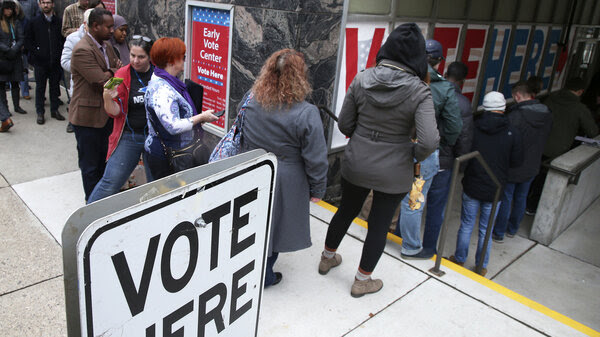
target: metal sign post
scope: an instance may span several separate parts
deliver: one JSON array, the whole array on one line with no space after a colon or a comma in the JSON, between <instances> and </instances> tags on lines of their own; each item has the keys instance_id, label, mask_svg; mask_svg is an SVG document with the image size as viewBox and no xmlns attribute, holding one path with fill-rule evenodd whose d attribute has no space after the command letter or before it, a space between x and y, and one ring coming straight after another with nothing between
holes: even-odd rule
<instances>
[{"instance_id":1,"label":"metal sign post","mask_svg":"<svg viewBox=\"0 0 600 337\"><path fill-rule=\"evenodd\" d=\"M276 157L260 150L211 164L185 171L83 207L71 216L63 232L63 251L65 270L65 287L69 336L256 336L264 276L276 166Z\"/></svg>"}]
</instances>

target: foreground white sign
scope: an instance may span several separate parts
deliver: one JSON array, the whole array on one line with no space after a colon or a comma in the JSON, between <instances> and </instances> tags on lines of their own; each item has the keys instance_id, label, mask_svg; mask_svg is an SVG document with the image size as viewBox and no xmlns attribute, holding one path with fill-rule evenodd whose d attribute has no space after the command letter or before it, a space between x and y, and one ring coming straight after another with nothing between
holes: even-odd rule
<instances>
[{"instance_id":1,"label":"foreground white sign","mask_svg":"<svg viewBox=\"0 0 600 337\"><path fill-rule=\"evenodd\" d=\"M96 221L83 232L77 244L77 269L79 281L79 304L82 336L256 336L262 287L265 256L268 241L271 200L275 174L275 161L270 159L239 166Z\"/></svg>"}]
</instances>

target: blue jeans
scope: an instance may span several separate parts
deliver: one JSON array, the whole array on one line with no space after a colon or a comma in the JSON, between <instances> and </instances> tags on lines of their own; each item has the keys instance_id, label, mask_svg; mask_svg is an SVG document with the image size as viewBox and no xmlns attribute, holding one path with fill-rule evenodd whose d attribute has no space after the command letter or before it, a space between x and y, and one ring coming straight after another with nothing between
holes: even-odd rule
<instances>
[{"instance_id":1,"label":"blue jeans","mask_svg":"<svg viewBox=\"0 0 600 337\"><path fill-rule=\"evenodd\" d=\"M107 163L102 178L96 185L89 197L86 203L91 203L117 193L127 180L135 168L139 161L140 155L143 155L145 164L147 161L147 156L144 150L144 145L145 135L123 132L118 144L116 148ZM145 166L146 177L148 182L152 181L151 175L149 169Z\"/></svg>"},{"instance_id":2,"label":"blue jeans","mask_svg":"<svg viewBox=\"0 0 600 337\"><path fill-rule=\"evenodd\" d=\"M426 253L437 254L437 243L444 217L446 204L448 199L452 174L452 169L447 169L438 172L432 180L432 183L427 196L427 208L425 226L423 238L423 251Z\"/></svg>"},{"instance_id":3,"label":"blue jeans","mask_svg":"<svg viewBox=\"0 0 600 337\"><path fill-rule=\"evenodd\" d=\"M461 225L458 232L457 239L456 250L454 255L457 262L464 263L467 258L471 236L477 216L478 211L480 211L479 221L478 240L476 255L476 265L480 261L487 227L491 212L493 203L491 202L484 202L470 197L463 191L462 200ZM491 236L490 237L484 259L483 267L486 268L488 263L492 243ZM497 214L500 205L500 201L495 213Z\"/></svg>"},{"instance_id":4,"label":"blue jeans","mask_svg":"<svg viewBox=\"0 0 600 337\"><path fill-rule=\"evenodd\" d=\"M396 235L400 234L402 238L402 244L401 253L407 255L413 255L419 253L421 249L420 231L423 211L426 205L428 196L428 191L431 185L433 178L439 170L439 151L435 150L431 155L421 162L421 176L426 181L422 189L425 200L419 209L411 210L409 206L409 192L403 199L401 203L401 210L395 232Z\"/></svg>"},{"instance_id":5,"label":"blue jeans","mask_svg":"<svg viewBox=\"0 0 600 337\"><path fill-rule=\"evenodd\" d=\"M30 95L29 91L29 87L28 78L29 77L28 72L28 59L26 54L23 54L22 56L25 80L21 82L20 83L21 92L21 96L28 96Z\"/></svg>"},{"instance_id":6,"label":"blue jeans","mask_svg":"<svg viewBox=\"0 0 600 337\"><path fill-rule=\"evenodd\" d=\"M515 235L524 216L529 189L533 179L533 177L527 181L522 183L507 183L505 187L498 214L496 223L494 227L494 234L499 237L503 238L506 232L512 235Z\"/></svg>"}]
</instances>

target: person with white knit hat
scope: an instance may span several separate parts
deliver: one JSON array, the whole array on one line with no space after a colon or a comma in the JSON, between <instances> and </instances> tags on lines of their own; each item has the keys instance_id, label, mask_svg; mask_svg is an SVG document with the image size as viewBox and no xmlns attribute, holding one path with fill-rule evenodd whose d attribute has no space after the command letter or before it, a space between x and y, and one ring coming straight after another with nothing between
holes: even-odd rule
<instances>
[{"instance_id":1,"label":"person with white knit hat","mask_svg":"<svg viewBox=\"0 0 600 337\"><path fill-rule=\"evenodd\" d=\"M521 137L517 129L513 128L504 113L506 106L506 101L502 93L491 91L484 96L483 105L484 112L474 122L474 130L472 146L472 151L479 151L484 160L491 169L503 188L507 181L509 168L514 168L520 166L523 160ZM481 276L485 275L491 249L491 236L484 257L481 256L488 223L492 222L491 212L497 187L480 163L475 159L468 161L463 180L463 189L461 215L461 224L458 234L455 254L449 257L452 262L463 265L467 258L471 235L479 212L479 236L476 255L476 265L483 257L484 261ZM494 219L500 206L498 205Z\"/></svg>"}]
</instances>

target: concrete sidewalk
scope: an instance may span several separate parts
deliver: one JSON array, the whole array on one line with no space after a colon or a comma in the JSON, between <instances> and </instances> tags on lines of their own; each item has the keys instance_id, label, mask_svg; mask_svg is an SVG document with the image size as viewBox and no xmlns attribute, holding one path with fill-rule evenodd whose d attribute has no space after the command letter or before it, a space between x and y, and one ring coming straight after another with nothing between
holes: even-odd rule
<instances>
[{"instance_id":1,"label":"concrete sidewalk","mask_svg":"<svg viewBox=\"0 0 600 337\"><path fill-rule=\"evenodd\" d=\"M259 336L390 336L405 335L428 336L600 336L600 262L596 247L600 234L597 220L600 215L600 199L548 248L528 239L527 217L518 235L502 244L493 244L487 279L473 273L475 235L465 269L444 260L442 268L447 274L439 278L429 273L434 261L405 261L400 258L399 240L392 236L373 276L384 280L384 288L379 293L355 299L349 294L366 231L361 220L352 226L340 249L344 262L325 276L317 274L317 266L327 227L335 209L325 203L311 206L312 247L299 252L281 255L274 269L285 276L280 284L264 291L259 329ZM62 262L60 239L62 228L70 214L84 204L74 136L65 132L66 123L49 118L44 126L36 125L33 101L22 101L22 106L30 113L14 116L15 126L7 133L0 135L0 252L0 336L66 336ZM458 227L459 205L448 212L451 219L445 257L453 253ZM65 106L59 110L66 115Z\"/></svg>"}]
</instances>

